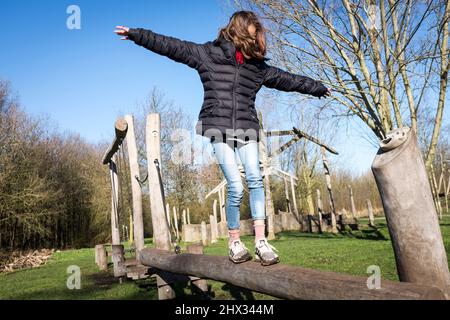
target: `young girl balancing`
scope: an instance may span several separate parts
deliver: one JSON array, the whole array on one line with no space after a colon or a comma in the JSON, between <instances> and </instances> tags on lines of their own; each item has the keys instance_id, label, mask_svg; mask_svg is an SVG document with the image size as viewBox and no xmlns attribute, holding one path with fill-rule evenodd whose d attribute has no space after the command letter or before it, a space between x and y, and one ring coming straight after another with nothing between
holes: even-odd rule
<instances>
[{"instance_id":1,"label":"young girl balancing","mask_svg":"<svg viewBox=\"0 0 450 320\"><path fill-rule=\"evenodd\" d=\"M252 11L238 11L233 14L227 26L220 30L217 39L199 44L156 33L152 31L139 28L134 29L121 26L116 27L115 33L122 36L121 40L130 40L156 53L193 68L198 72L204 88L204 101L200 111L196 128L196 133L208 138L212 144L215 156L227 181L226 217L229 234L229 259L235 263L240 263L252 259L248 250L240 240L239 229L240 206L244 190L238 167L239 158L243 166L250 195L249 199L255 234L255 257L264 265L270 265L279 262L279 257L265 238L265 200L263 182L259 163L258 146L260 125L255 108L255 96L262 86L283 91L309 94L319 98L330 95L330 90L319 82L307 77L289 73L278 68L267 64L266 52L265 29Z\"/></svg>"}]
</instances>

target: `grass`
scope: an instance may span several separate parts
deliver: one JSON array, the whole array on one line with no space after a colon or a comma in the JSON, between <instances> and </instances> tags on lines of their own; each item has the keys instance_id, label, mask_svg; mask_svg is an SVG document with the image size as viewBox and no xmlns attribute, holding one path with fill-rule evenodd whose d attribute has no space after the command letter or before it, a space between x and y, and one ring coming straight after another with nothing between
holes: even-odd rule
<instances>
[{"instance_id":1,"label":"grass","mask_svg":"<svg viewBox=\"0 0 450 320\"><path fill-rule=\"evenodd\" d=\"M55 253L46 265L36 268L25 269L9 273L0 274L0 299L137 299L157 299L156 281L152 278L136 281L127 280L120 284L112 275L112 267L104 272L100 272L94 262L94 249L85 249L61 251ZM398 280L393 252L386 225L384 220L376 220L378 230L367 228L357 231L349 231L343 234L334 235L330 234L313 234L294 232L284 232L277 234L277 239L271 242L278 250L283 264L297 265L303 267L355 275L366 276L367 267L371 265L380 266L383 279ZM269 296L253 292L227 284L215 281L208 281L210 288L210 297L214 299L275 299ZM67 290L66 282L69 276L66 269L73 264L81 268L81 290ZM223 239L205 248L205 254L220 255L227 255L226 240ZM450 256L450 218L446 217L441 222L442 234L448 258ZM198 295L192 293L189 287L180 284L175 287L178 297L188 299L199 299ZM253 237L245 235L242 239L248 248L252 248ZM151 240L146 239L146 247L152 247ZM362 225L368 221L361 220ZM182 244L183 249L187 244Z\"/></svg>"}]
</instances>

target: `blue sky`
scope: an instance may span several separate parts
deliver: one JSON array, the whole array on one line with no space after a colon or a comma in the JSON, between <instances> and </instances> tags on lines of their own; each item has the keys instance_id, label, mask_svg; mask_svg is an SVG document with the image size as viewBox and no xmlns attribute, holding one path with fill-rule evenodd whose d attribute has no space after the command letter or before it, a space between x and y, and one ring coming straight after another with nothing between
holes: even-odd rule
<instances>
[{"instance_id":1,"label":"blue sky","mask_svg":"<svg viewBox=\"0 0 450 320\"><path fill-rule=\"evenodd\" d=\"M37 116L46 115L56 123L61 131L67 130L78 133L88 141L93 142L111 139L112 125L119 114L133 111L137 103L142 102L155 86L177 105L183 107L195 121L203 99L203 89L197 73L188 67L139 47L129 41L120 41L113 31L116 25L147 28L156 32L199 43L215 39L218 29L227 23L230 15L234 11L226 1L215 0L129 1L117 1L86 0L76 1L54 0L36 1L19 0L15 1L2 1L0 5L0 25L3 31L3 43L0 52L0 77L9 80L27 112ZM363 140L354 136L356 132L350 131L348 136L343 131L335 146L341 153L341 163L360 172L369 168L376 151ZM81 8L81 30L70 30L66 27L67 7L74 4Z\"/></svg>"}]
</instances>

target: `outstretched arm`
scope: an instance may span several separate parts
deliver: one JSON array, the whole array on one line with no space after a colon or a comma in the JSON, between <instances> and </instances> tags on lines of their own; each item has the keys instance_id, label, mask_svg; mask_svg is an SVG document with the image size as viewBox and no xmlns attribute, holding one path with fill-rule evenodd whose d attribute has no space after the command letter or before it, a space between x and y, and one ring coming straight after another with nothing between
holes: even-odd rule
<instances>
[{"instance_id":1,"label":"outstretched arm","mask_svg":"<svg viewBox=\"0 0 450 320\"><path fill-rule=\"evenodd\" d=\"M263 83L264 86L288 92L297 92L305 94L309 94L319 98L329 96L332 92L327 88L320 82L312 79L308 77L294 74L288 72L276 67L267 65Z\"/></svg>"},{"instance_id":2,"label":"outstretched arm","mask_svg":"<svg viewBox=\"0 0 450 320\"><path fill-rule=\"evenodd\" d=\"M133 41L138 45L146 48L156 53L167 57L177 62L185 64L193 68L197 68L202 61L204 61L206 53L203 45L188 41L181 40L173 37L167 36L153 32L153 31L140 28L129 28L122 26L117 26L116 34L123 36L121 40L129 40Z\"/></svg>"}]
</instances>

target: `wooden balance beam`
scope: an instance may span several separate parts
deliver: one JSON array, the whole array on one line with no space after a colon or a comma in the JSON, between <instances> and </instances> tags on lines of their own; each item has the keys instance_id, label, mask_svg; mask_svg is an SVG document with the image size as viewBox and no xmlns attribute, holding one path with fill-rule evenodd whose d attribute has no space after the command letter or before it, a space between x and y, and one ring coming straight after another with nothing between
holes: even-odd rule
<instances>
[{"instance_id":1,"label":"wooden balance beam","mask_svg":"<svg viewBox=\"0 0 450 320\"><path fill-rule=\"evenodd\" d=\"M269 266L262 266L258 263L251 261L240 264L235 264L228 260L228 257L185 253L177 254L163 250L146 248L140 252L141 264L172 273L220 281L283 299L310 300L342 300L346 299L355 300L412 300L445 299L441 290L435 287L424 286L411 283L381 280L381 289L367 289L367 277L353 276L280 264Z\"/></svg>"}]
</instances>

